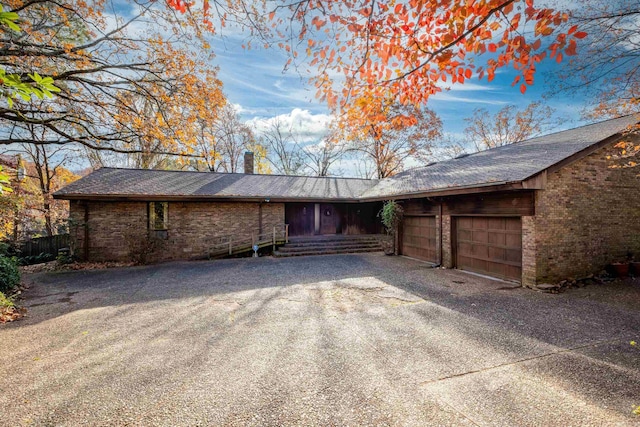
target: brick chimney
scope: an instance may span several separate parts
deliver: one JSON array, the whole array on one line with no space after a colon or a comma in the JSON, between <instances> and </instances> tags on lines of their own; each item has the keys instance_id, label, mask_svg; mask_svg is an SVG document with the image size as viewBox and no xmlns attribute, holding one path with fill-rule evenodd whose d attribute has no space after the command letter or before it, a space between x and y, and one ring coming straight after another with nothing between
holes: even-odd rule
<instances>
[{"instance_id":1,"label":"brick chimney","mask_svg":"<svg viewBox=\"0 0 640 427\"><path fill-rule=\"evenodd\" d=\"M254 153L247 150L244 154L244 173L247 174L254 174Z\"/></svg>"}]
</instances>

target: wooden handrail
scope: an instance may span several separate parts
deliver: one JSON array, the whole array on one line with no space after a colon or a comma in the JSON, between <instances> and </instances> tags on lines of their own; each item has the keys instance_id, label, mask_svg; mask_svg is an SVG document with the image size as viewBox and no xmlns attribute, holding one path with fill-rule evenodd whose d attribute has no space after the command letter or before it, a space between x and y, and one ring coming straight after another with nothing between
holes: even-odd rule
<instances>
[{"instance_id":1,"label":"wooden handrail","mask_svg":"<svg viewBox=\"0 0 640 427\"><path fill-rule=\"evenodd\" d=\"M269 232L258 233L252 232L250 236L239 237L235 234L222 236L217 236L218 243L212 244L209 248L209 258L214 254L218 255L226 253L231 256L234 252L251 250L253 246L258 245L257 247L272 246L274 251L278 243L283 242L288 244L289 238L289 224L282 224L273 227Z\"/></svg>"}]
</instances>

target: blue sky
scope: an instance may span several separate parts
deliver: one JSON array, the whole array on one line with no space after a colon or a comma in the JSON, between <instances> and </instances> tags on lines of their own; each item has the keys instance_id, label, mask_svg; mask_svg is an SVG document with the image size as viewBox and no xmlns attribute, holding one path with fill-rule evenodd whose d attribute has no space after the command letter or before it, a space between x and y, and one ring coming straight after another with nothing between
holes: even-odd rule
<instances>
[{"instance_id":1,"label":"blue sky","mask_svg":"<svg viewBox=\"0 0 640 427\"><path fill-rule=\"evenodd\" d=\"M230 102L239 106L242 117L246 120L271 117L290 114L295 109L307 110L311 115L327 115L328 111L325 105L314 98L315 89L308 84L306 77L299 74L294 70L282 71L287 57L276 49L255 48L248 50L241 48L244 41L241 36L233 34L224 38L213 40L212 44L216 57L212 62L220 67L219 77L224 82L224 89ZM581 124L580 115L582 100L578 98L571 98L566 94L543 100L543 96L553 84L553 74L563 65L550 61L541 65L534 84L524 95L515 87L510 86L516 72L506 69L500 70L493 81L479 80L475 77L463 85L457 85L431 98L427 106L437 112L443 121L445 132L460 133L465 126L463 119L470 116L475 108L484 108L491 112L495 112L506 105L513 104L524 107L534 101L543 101L568 120L558 129L574 127Z\"/></svg>"},{"instance_id":2,"label":"blue sky","mask_svg":"<svg viewBox=\"0 0 640 427\"><path fill-rule=\"evenodd\" d=\"M219 34L209 38L215 58L210 63L219 67L219 77L224 85L224 89L229 101L236 106L243 120L255 126L266 123L277 117L286 123L294 123L298 132L307 135L306 142L318 141L322 138L326 124L330 119L329 112L325 104L314 98L315 90L308 82L308 76L298 74L296 70L282 71L288 57L279 49L265 49L260 46L247 50L241 46L247 42L247 36L231 28L226 28ZM533 101L541 101L556 109L557 114L565 119L554 131L581 125L580 112L583 106L582 100L565 94L548 99L542 99L554 85L554 74L563 66L552 61L546 61L539 65L534 86L529 87L524 95L515 87L510 86L516 71L506 68L498 70L494 81L479 80L475 77L461 85L456 85L430 99L428 106L442 118L445 133L460 137L465 127L464 118L470 117L475 109L483 108L492 113L511 103L523 108ZM130 15L133 5L126 0L114 0L118 5L116 14ZM565 6L576 6L563 0Z\"/></svg>"}]
</instances>

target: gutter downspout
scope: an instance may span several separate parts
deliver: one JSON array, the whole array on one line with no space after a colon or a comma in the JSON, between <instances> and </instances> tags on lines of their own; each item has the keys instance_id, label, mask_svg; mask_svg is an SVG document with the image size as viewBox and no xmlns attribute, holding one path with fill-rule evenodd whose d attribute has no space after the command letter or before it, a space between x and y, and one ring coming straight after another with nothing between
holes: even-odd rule
<instances>
[{"instance_id":1,"label":"gutter downspout","mask_svg":"<svg viewBox=\"0 0 640 427\"><path fill-rule=\"evenodd\" d=\"M85 261L89 261L89 203L85 201L84 206L84 241L83 256Z\"/></svg>"}]
</instances>

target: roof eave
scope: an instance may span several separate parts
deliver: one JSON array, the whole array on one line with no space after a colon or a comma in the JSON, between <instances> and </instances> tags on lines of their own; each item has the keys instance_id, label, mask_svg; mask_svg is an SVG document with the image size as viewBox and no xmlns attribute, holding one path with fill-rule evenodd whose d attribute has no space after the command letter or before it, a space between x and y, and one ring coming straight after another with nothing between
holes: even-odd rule
<instances>
[{"instance_id":1,"label":"roof eave","mask_svg":"<svg viewBox=\"0 0 640 427\"><path fill-rule=\"evenodd\" d=\"M244 196L222 196L200 195L158 195L136 194L92 194L70 193L60 194L54 193L53 198L60 200L97 201L107 201L114 202L121 201L140 202L163 201L190 202L251 202L278 203L289 202L306 203L321 202L350 203L358 203L358 198L320 198L306 197L302 198L288 197L254 196L250 197Z\"/></svg>"},{"instance_id":2,"label":"roof eave","mask_svg":"<svg viewBox=\"0 0 640 427\"><path fill-rule=\"evenodd\" d=\"M363 197L358 200L362 202L376 201L395 200L419 198L432 197L440 197L454 195L461 195L473 193L482 193L498 191L510 191L527 189L523 185L523 181L503 181L501 182L495 182L456 187L451 187L426 191L418 191L391 195L370 197Z\"/></svg>"}]
</instances>

